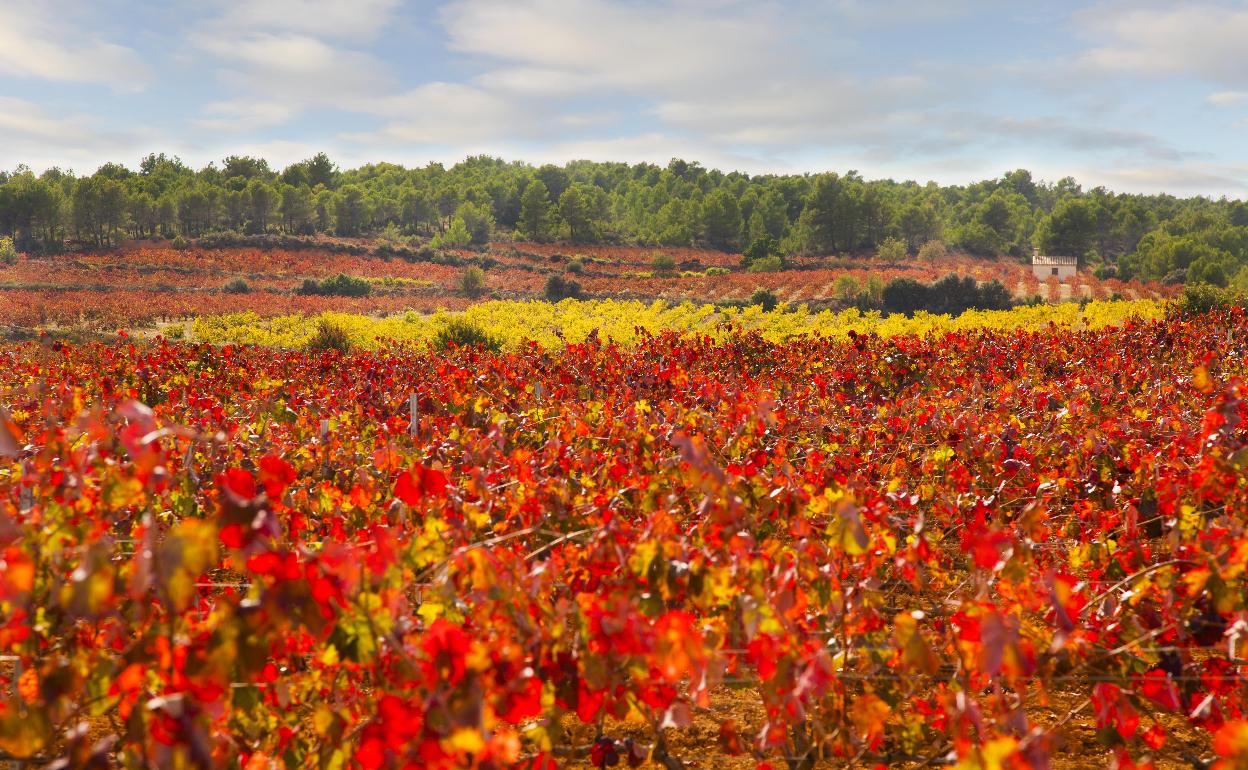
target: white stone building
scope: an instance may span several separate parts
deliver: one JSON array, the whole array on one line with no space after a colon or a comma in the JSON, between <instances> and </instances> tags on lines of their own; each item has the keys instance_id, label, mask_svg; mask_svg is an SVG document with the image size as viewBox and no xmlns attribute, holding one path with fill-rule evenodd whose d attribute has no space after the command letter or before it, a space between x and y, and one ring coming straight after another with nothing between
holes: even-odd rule
<instances>
[{"instance_id":1,"label":"white stone building","mask_svg":"<svg viewBox=\"0 0 1248 770\"><path fill-rule=\"evenodd\" d=\"M1033 254L1032 263L1033 274L1041 281L1045 281L1051 277L1056 277L1061 283L1077 275L1077 257L1069 256L1048 256L1039 254L1038 250Z\"/></svg>"}]
</instances>

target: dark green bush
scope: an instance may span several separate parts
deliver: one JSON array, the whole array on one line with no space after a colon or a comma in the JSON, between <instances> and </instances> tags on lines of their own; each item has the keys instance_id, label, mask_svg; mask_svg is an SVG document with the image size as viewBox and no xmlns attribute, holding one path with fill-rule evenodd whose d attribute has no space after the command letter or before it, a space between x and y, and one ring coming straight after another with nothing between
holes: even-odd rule
<instances>
[{"instance_id":1,"label":"dark green bush","mask_svg":"<svg viewBox=\"0 0 1248 770\"><path fill-rule=\"evenodd\" d=\"M305 295L328 296L361 297L371 294L372 286L366 279L353 277L341 273L337 275L318 282L314 279L305 279L297 293Z\"/></svg>"},{"instance_id":2,"label":"dark green bush","mask_svg":"<svg viewBox=\"0 0 1248 770\"><path fill-rule=\"evenodd\" d=\"M753 273L778 272L782 270L784 266L781 257L775 255L755 260L749 264L747 271Z\"/></svg>"},{"instance_id":3,"label":"dark green bush","mask_svg":"<svg viewBox=\"0 0 1248 770\"><path fill-rule=\"evenodd\" d=\"M549 277L545 285L544 294L547 300L555 302L570 298L574 299L582 297L582 288L578 282L572 279L556 274Z\"/></svg>"},{"instance_id":4,"label":"dark green bush","mask_svg":"<svg viewBox=\"0 0 1248 770\"><path fill-rule=\"evenodd\" d=\"M1237 307L1245 307L1245 298L1233 289L1221 288L1208 284L1198 283L1185 285L1182 295L1178 301L1176 306L1179 312L1186 315L1200 314Z\"/></svg>"},{"instance_id":5,"label":"dark green bush","mask_svg":"<svg viewBox=\"0 0 1248 770\"><path fill-rule=\"evenodd\" d=\"M352 346L346 329L340 325L321 318L318 324L317 332L309 341L306 346L308 351L336 351L342 353L350 352Z\"/></svg>"},{"instance_id":6,"label":"dark green bush","mask_svg":"<svg viewBox=\"0 0 1248 770\"><path fill-rule=\"evenodd\" d=\"M481 268L474 266L469 266L460 277L460 288L463 293L470 297L474 297L481 293L484 288L485 282L485 276L484 272Z\"/></svg>"},{"instance_id":7,"label":"dark green bush","mask_svg":"<svg viewBox=\"0 0 1248 770\"><path fill-rule=\"evenodd\" d=\"M743 266L749 268L755 263L773 257L783 262L778 242L773 237L765 236L755 240L743 251L742 262Z\"/></svg>"},{"instance_id":8,"label":"dark green bush","mask_svg":"<svg viewBox=\"0 0 1248 770\"><path fill-rule=\"evenodd\" d=\"M885 309L891 312L910 315L920 310L927 310L932 304L932 289L927 285L909 278L896 278L884 287L882 299Z\"/></svg>"},{"instance_id":9,"label":"dark green bush","mask_svg":"<svg viewBox=\"0 0 1248 770\"><path fill-rule=\"evenodd\" d=\"M462 318L454 318L438 331L434 340L434 347L440 350L445 350L455 347L476 347L495 352L502 350L502 341L490 334L482 327L472 322Z\"/></svg>"},{"instance_id":10,"label":"dark green bush","mask_svg":"<svg viewBox=\"0 0 1248 770\"><path fill-rule=\"evenodd\" d=\"M676 260L672 255L660 252L653 255L650 261L650 267L655 273L666 274L673 272L676 268Z\"/></svg>"},{"instance_id":11,"label":"dark green bush","mask_svg":"<svg viewBox=\"0 0 1248 770\"><path fill-rule=\"evenodd\" d=\"M269 249L304 250L314 249L335 254L347 254L357 256L369 254L369 248L362 244L319 240L314 237L299 236L287 234L245 234L230 230L222 230L207 233L196 239L196 246L205 249L248 248Z\"/></svg>"},{"instance_id":12,"label":"dark green bush","mask_svg":"<svg viewBox=\"0 0 1248 770\"><path fill-rule=\"evenodd\" d=\"M764 311L769 312L775 310L778 305L778 298L772 290L765 288L758 288L752 295L749 302L750 305L760 305Z\"/></svg>"},{"instance_id":13,"label":"dark green bush","mask_svg":"<svg viewBox=\"0 0 1248 770\"><path fill-rule=\"evenodd\" d=\"M971 309L986 310L1006 310L1014 305L1013 299L1006 287L996 280L980 285L970 276L960 277L951 274L930 285L906 278L894 279L884 289L882 298L886 311L909 315L921 311L939 314L957 315Z\"/></svg>"},{"instance_id":14,"label":"dark green bush","mask_svg":"<svg viewBox=\"0 0 1248 770\"><path fill-rule=\"evenodd\" d=\"M1007 310L1014 306L1014 299L1007 287L996 279L978 286L979 295L975 303L967 307L982 310Z\"/></svg>"},{"instance_id":15,"label":"dark green bush","mask_svg":"<svg viewBox=\"0 0 1248 770\"><path fill-rule=\"evenodd\" d=\"M1168 272L1162 279L1162 283L1166 285L1175 285L1184 284L1187 279L1187 270L1181 268Z\"/></svg>"}]
</instances>

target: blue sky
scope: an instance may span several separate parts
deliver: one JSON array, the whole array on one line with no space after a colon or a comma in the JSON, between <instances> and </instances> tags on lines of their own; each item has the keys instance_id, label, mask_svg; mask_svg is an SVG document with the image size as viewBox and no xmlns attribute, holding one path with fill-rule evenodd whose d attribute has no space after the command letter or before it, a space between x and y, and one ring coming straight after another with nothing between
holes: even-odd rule
<instances>
[{"instance_id":1,"label":"blue sky","mask_svg":"<svg viewBox=\"0 0 1248 770\"><path fill-rule=\"evenodd\" d=\"M858 169L864 176L963 183L1024 166L1048 181L1067 176L1116 190L1243 197L1248 185L1248 3L1080 2L869 0L448 0L0 0L0 167L57 165L88 173L108 159L134 165L149 150L174 154L197 166L233 153L260 154L279 167L324 149L344 167L381 159L415 165L484 153L538 162L584 159L665 162L674 156L753 173Z\"/></svg>"}]
</instances>

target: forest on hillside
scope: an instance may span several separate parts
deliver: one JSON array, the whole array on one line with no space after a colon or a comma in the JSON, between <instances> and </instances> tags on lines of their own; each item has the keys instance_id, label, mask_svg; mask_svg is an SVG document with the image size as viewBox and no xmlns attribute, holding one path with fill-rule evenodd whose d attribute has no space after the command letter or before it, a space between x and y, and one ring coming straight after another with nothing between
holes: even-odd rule
<instances>
[{"instance_id":1,"label":"forest on hillside","mask_svg":"<svg viewBox=\"0 0 1248 770\"><path fill-rule=\"evenodd\" d=\"M194 238L215 232L431 239L432 245L459 248L512 237L531 241L709 247L763 257L793 254L881 253L894 260L917 254L926 243L937 242L977 256L1025 258L1036 247L1045 253L1075 256L1098 276L1248 286L1248 206L1237 200L1113 193L1101 187L1085 190L1071 177L1047 184L1021 169L963 187L865 179L856 172L785 175L726 173L676 158L666 165L573 161L563 166L530 164L478 156L448 167L435 163L417 169L384 162L342 170L324 153L277 171L262 158L232 156L198 170L164 154L147 155L136 170L111 162L87 177L54 168L37 175L25 166L0 174L0 236L11 237L19 250L46 253L81 247L109 247L124 238Z\"/></svg>"}]
</instances>

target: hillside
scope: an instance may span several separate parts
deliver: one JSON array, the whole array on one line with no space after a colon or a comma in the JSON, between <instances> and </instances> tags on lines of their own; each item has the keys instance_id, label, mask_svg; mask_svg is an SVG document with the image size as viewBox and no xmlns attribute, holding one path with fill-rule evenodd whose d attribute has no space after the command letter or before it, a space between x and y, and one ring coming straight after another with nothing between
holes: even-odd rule
<instances>
[{"instance_id":1,"label":"hillside","mask_svg":"<svg viewBox=\"0 0 1248 770\"><path fill-rule=\"evenodd\" d=\"M477 155L448 168L438 163L412 169L387 162L340 170L324 153L279 170L260 157L233 156L195 171L175 157L152 154L134 169L112 162L83 177L61 170L0 172L0 237L11 237L19 250L40 253L114 246L126 238L289 236L416 238L435 248L463 248L514 239L546 243L701 248L772 256L888 254L891 261L906 261L930 243L983 258L1027 257L1035 247L1048 254L1072 256L1104 278L1248 284L1248 208L1240 201L1115 193L1101 187L1085 190L1072 178L1043 183L1022 169L964 186L864 178L856 172L757 176L709 169L677 158L666 165L573 161L562 166L526 164Z\"/></svg>"}]
</instances>

